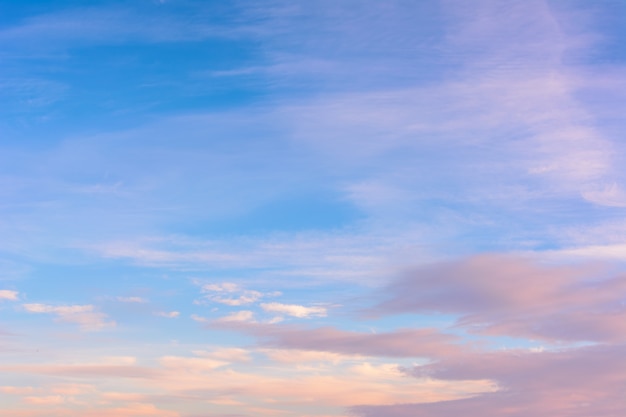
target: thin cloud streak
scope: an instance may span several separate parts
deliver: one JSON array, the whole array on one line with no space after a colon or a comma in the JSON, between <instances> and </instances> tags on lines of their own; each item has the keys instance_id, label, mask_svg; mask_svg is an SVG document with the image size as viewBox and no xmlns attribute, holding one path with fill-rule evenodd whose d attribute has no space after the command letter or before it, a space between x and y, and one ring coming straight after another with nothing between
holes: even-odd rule
<instances>
[{"instance_id":1,"label":"thin cloud streak","mask_svg":"<svg viewBox=\"0 0 626 417\"><path fill-rule=\"evenodd\" d=\"M208 328L213 328L237 331L254 336L262 347L335 353L347 355L357 355L408 358L429 357L437 357L451 355L460 351L459 339L455 336L442 333L434 329L425 328L421 329L401 329L390 332L380 333L363 333L343 330L332 327L307 328L289 325L246 322L248 320L218 320L207 323Z\"/></svg>"}]
</instances>

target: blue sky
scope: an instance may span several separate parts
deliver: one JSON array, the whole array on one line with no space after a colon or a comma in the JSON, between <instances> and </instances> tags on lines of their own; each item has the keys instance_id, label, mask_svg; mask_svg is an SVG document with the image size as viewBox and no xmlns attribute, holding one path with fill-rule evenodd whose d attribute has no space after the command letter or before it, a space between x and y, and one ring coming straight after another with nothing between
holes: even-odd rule
<instances>
[{"instance_id":1,"label":"blue sky","mask_svg":"<svg viewBox=\"0 0 626 417\"><path fill-rule=\"evenodd\" d=\"M450 416L471 408L478 415L543 415L576 416L624 414L624 403L615 387L626 382L626 283L624 279L626 184L623 116L626 112L624 33L626 7L622 1L461 0L283 0L0 1L0 373L0 409L12 416L102 416L213 417L272 416L343 417Z\"/></svg>"}]
</instances>

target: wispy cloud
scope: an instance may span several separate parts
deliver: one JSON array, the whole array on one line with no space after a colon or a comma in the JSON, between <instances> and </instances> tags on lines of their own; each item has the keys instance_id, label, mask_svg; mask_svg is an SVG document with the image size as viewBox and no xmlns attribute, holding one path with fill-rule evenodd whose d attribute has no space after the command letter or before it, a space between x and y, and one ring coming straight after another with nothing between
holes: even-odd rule
<instances>
[{"instance_id":1,"label":"wispy cloud","mask_svg":"<svg viewBox=\"0 0 626 417\"><path fill-rule=\"evenodd\" d=\"M260 304L262 309L267 312L282 314L294 317L302 318L317 317L325 317L327 314L327 309L324 307L308 307L300 305L290 304L285 304L274 302L272 303L264 303Z\"/></svg>"},{"instance_id":2,"label":"wispy cloud","mask_svg":"<svg viewBox=\"0 0 626 417\"><path fill-rule=\"evenodd\" d=\"M343 414L340 408L355 402L369 404L405 402L417 394L427 401L461 398L471 392L492 390L490 386L482 381L460 381L440 383L407 378L395 363L377 363L358 360L343 367L340 374L335 374L336 367L319 368L316 375L309 374L309 369L296 367L291 364L283 364L274 373L267 375L268 370L246 362L247 372L243 373L228 367L227 362L196 355L169 356L156 357L155 367L147 368L128 365L102 364L96 367L90 363L61 364L55 367L35 366L22 366L2 367L3 371L20 371L28 375L51 375L77 377L97 381L116 377L120 384L137 383L149 384L152 390L163 394L155 396L136 393L125 393L95 386L59 391L57 386L51 389L39 388L34 392L23 393L34 397L59 396L71 402L75 408L82 411L86 407L84 401L89 398L100 400L95 408L93 402L88 405L95 415L104 415L114 409L131 409L137 404L149 404L165 395L171 401L187 401L194 395L210 396L212 406L228 415L232 411L239 413L254 413L259 404L266 404L267 410L260 414L269 416L289 412L289 408L295 405L311 411L311 415L319 415L319 401L323 402L333 415ZM280 403L290 397L289 407L285 407ZM158 406L154 406L152 415L160 415ZM267 398L274 400L267 405ZM302 397L302 391L310 394ZM116 415L134 415L122 413Z\"/></svg>"},{"instance_id":3,"label":"wispy cloud","mask_svg":"<svg viewBox=\"0 0 626 417\"><path fill-rule=\"evenodd\" d=\"M456 344L458 337L442 333L434 329L425 328L419 329L402 329L390 332L380 333L365 333L341 330L333 327L305 328L278 324L269 324L248 322L247 315L244 320L221 320L209 322L209 327L239 331L253 336L257 338L261 346L282 349L291 349L309 351L315 351L354 355L393 357L436 357L449 355L460 350L460 345Z\"/></svg>"},{"instance_id":4,"label":"wispy cloud","mask_svg":"<svg viewBox=\"0 0 626 417\"><path fill-rule=\"evenodd\" d=\"M180 316L180 312L178 311L168 311L170 312L162 311L161 311L153 313L157 316L167 318L177 318Z\"/></svg>"},{"instance_id":5,"label":"wispy cloud","mask_svg":"<svg viewBox=\"0 0 626 417\"><path fill-rule=\"evenodd\" d=\"M0 401L13 417L37 417L43 413L73 417L209 417L309 417L382 417L475 415L624 416L626 321L624 263L626 259L626 184L623 116L626 106L622 28L614 1L587 2L532 0L421 1L291 0L204 2L194 0L75 6L51 2L43 8L12 4L0 32L0 90L9 100L0 107L0 271L3 317ZM70 297L105 301L104 306L62 303ZM82 330L102 330L125 324L114 332L78 334L51 321ZM46 304L26 301L46 294Z\"/></svg>"},{"instance_id":6,"label":"wispy cloud","mask_svg":"<svg viewBox=\"0 0 626 417\"><path fill-rule=\"evenodd\" d=\"M254 312L247 310L241 310L216 319L214 322L218 323L241 322L255 322L254 316Z\"/></svg>"},{"instance_id":7,"label":"wispy cloud","mask_svg":"<svg viewBox=\"0 0 626 417\"><path fill-rule=\"evenodd\" d=\"M371 284L395 266L391 259L398 260L411 253L413 262L432 260L435 255L424 243L431 235L423 228L415 226L389 230L372 230L367 228L286 234L258 237L236 237L218 241L210 241L177 237L147 238L124 242L110 242L85 246L85 250L105 258L126 260L142 265L153 267L168 267L187 270L204 270L208 266L222 270L244 268L261 269L260 274L266 274L278 279L283 276L287 279L294 276L306 277L320 282L337 281ZM218 284L202 282L198 285L210 284L205 294L209 297L238 300L242 296L241 302L261 299L258 294L242 288L236 283L231 283L233 287L213 287ZM276 291L262 296L277 296Z\"/></svg>"},{"instance_id":8,"label":"wispy cloud","mask_svg":"<svg viewBox=\"0 0 626 417\"><path fill-rule=\"evenodd\" d=\"M268 295L277 295L275 294L267 294L254 290L245 289L234 283L220 283L218 284L205 284L201 286L201 290L205 295L203 299L216 303L232 306L238 306L251 304Z\"/></svg>"},{"instance_id":9,"label":"wispy cloud","mask_svg":"<svg viewBox=\"0 0 626 417\"><path fill-rule=\"evenodd\" d=\"M0 39L4 39L5 45L13 43L29 44L38 39L46 39L50 41L48 47L53 47L60 43L65 46L95 43L104 44L128 42L167 42L196 41L212 37L231 37L236 34L242 35L245 30L208 23L211 11L200 8L195 11L203 14L205 19L195 18L193 21L178 19L156 7L147 7L142 9L102 6L75 8L31 17L16 25L7 27L0 31Z\"/></svg>"},{"instance_id":10,"label":"wispy cloud","mask_svg":"<svg viewBox=\"0 0 626 417\"><path fill-rule=\"evenodd\" d=\"M115 322L107 320L107 316L97 311L93 305L66 305L58 306L34 303L23 304L23 308L29 313L42 314L51 314L57 316L59 321L77 324L84 330L91 331L96 331L115 326Z\"/></svg>"},{"instance_id":11,"label":"wispy cloud","mask_svg":"<svg viewBox=\"0 0 626 417\"><path fill-rule=\"evenodd\" d=\"M117 301L125 303L145 303L148 301L147 300L141 297L133 296L123 297L125 296L120 296L115 298Z\"/></svg>"}]
</instances>

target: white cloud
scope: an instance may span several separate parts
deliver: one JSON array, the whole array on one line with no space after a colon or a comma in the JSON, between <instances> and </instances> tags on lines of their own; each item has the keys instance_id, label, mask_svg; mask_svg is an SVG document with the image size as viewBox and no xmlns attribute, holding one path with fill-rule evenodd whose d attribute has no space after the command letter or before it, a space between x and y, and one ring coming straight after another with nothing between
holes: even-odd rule
<instances>
[{"instance_id":1,"label":"white cloud","mask_svg":"<svg viewBox=\"0 0 626 417\"><path fill-rule=\"evenodd\" d=\"M5 300L14 301L18 300L18 294L20 294L16 291L10 290L0 290L0 300Z\"/></svg>"},{"instance_id":2,"label":"white cloud","mask_svg":"<svg viewBox=\"0 0 626 417\"><path fill-rule=\"evenodd\" d=\"M23 304L23 307L27 312L41 314L51 314L56 315L59 321L78 324L84 330L93 331L100 330L107 327L111 327L115 326L115 322L111 321L107 321L107 315L96 311L93 305L79 305L57 306L35 303L30 304Z\"/></svg>"},{"instance_id":3,"label":"white cloud","mask_svg":"<svg viewBox=\"0 0 626 417\"><path fill-rule=\"evenodd\" d=\"M189 317L193 320L199 323L209 323L210 321L210 319L194 314L193 314Z\"/></svg>"},{"instance_id":4,"label":"white cloud","mask_svg":"<svg viewBox=\"0 0 626 417\"><path fill-rule=\"evenodd\" d=\"M262 349L261 351L273 361L283 363L287 363L302 364L308 362L326 362L336 364L341 362L352 361L363 358L359 355L347 355L330 352L313 351L303 350L277 349Z\"/></svg>"},{"instance_id":5,"label":"white cloud","mask_svg":"<svg viewBox=\"0 0 626 417\"><path fill-rule=\"evenodd\" d=\"M248 362L252 359L250 355L250 351L240 348L220 348L210 351L193 351L194 354L201 357L207 357L212 358L218 360L230 362Z\"/></svg>"},{"instance_id":6,"label":"white cloud","mask_svg":"<svg viewBox=\"0 0 626 417\"><path fill-rule=\"evenodd\" d=\"M626 207L626 193L622 187L614 181L613 183L607 184L584 191L582 193L583 198L595 204L612 207Z\"/></svg>"},{"instance_id":7,"label":"white cloud","mask_svg":"<svg viewBox=\"0 0 626 417\"><path fill-rule=\"evenodd\" d=\"M556 250L543 252L548 256L563 257L577 260L581 258L591 259L625 261L626 259L626 244L622 243L617 244L597 245L590 245L571 248L567 248Z\"/></svg>"},{"instance_id":8,"label":"white cloud","mask_svg":"<svg viewBox=\"0 0 626 417\"><path fill-rule=\"evenodd\" d=\"M231 306L239 306L256 302L259 298L263 297L261 293L257 291L246 290L239 296L234 298L230 297L212 296L208 297L211 301Z\"/></svg>"},{"instance_id":9,"label":"white cloud","mask_svg":"<svg viewBox=\"0 0 626 417\"><path fill-rule=\"evenodd\" d=\"M254 312L246 310L242 310L222 317L216 320L216 322L254 322Z\"/></svg>"},{"instance_id":10,"label":"white cloud","mask_svg":"<svg viewBox=\"0 0 626 417\"><path fill-rule=\"evenodd\" d=\"M275 303L265 303L261 304L261 308L267 312L278 313L300 318L319 317L325 317L327 314L327 309L323 307L307 307L299 305L291 304L285 304L279 303L273 302Z\"/></svg>"},{"instance_id":11,"label":"white cloud","mask_svg":"<svg viewBox=\"0 0 626 417\"><path fill-rule=\"evenodd\" d=\"M147 300L141 297L132 296L130 297L116 297L116 300L120 302L131 303L145 303L148 301Z\"/></svg>"},{"instance_id":12,"label":"white cloud","mask_svg":"<svg viewBox=\"0 0 626 417\"><path fill-rule=\"evenodd\" d=\"M180 316L180 312L176 311L164 312L165 311L160 311L154 313L156 316L168 318L176 318Z\"/></svg>"},{"instance_id":13,"label":"white cloud","mask_svg":"<svg viewBox=\"0 0 626 417\"><path fill-rule=\"evenodd\" d=\"M82 305L60 306L53 306L42 304L32 303L34 304L24 304L23 306L28 312L35 313L53 313L61 315L67 315L84 313L93 311L93 305Z\"/></svg>"},{"instance_id":14,"label":"white cloud","mask_svg":"<svg viewBox=\"0 0 626 417\"><path fill-rule=\"evenodd\" d=\"M235 283L226 282L222 283L218 283L202 285L201 291L206 294L205 299L218 303L230 306L238 306L255 303L259 299L269 295L274 295L277 293L264 293L257 291L244 289Z\"/></svg>"},{"instance_id":15,"label":"white cloud","mask_svg":"<svg viewBox=\"0 0 626 417\"><path fill-rule=\"evenodd\" d=\"M224 282L226 283L211 284L207 284L202 287L203 292L235 292L241 290L238 284L232 283Z\"/></svg>"},{"instance_id":16,"label":"white cloud","mask_svg":"<svg viewBox=\"0 0 626 417\"><path fill-rule=\"evenodd\" d=\"M220 269L251 268L260 270L259 274L275 281L283 279L293 284L294 277L319 280L323 282L333 281L356 282L362 285L375 283L381 275L389 274L389 257L404 257L410 252L413 262L432 261L433 255L425 243L430 236L420 225L403 223L401 229L380 229L358 228L342 231L320 231L258 237L232 237L219 241L209 241L196 239L138 238L133 242L120 243L113 242L91 245L84 247L106 258L127 259L140 264L155 267L181 267L190 270L203 270L209 264ZM234 282L212 283L196 280L195 284L204 289L205 301L240 303L259 299L259 292L238 294L243 288ZM281 294L276 292L262 293L262 297L273 297ZM439 227L436 232L438 237L442 233Z\"/></svg>"}]
</instances>

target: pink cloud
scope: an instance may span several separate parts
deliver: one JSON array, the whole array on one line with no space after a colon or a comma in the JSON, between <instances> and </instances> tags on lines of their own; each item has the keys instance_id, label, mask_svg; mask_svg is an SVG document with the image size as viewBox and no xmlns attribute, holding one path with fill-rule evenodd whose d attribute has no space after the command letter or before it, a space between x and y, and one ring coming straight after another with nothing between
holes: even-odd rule
<instances>
[{"instance_id":1,"label":"pink cloud","mask_svg":"<svg viewBox=\"0 0 626 417\"><path fill-rule=\"evenodd\" d=\"M63 397L59 395L50 395L48 396L34 396L24 397L23 400L25 402L34 405L47 406L63 404L65 401Z\"/></svg>"},{"instance_id":2,"label":"pink cloud","mask_svg":"<svg viewBox=\"0 0 626 417\"><path fill-rule=\"evenodd\" d=\"M261 345L265 347L336 353L348 355L382 356L391 357L437 357L454 354L460 351L460 346L455 344L458 340L456 336L441 333L434 329L401 329L384 333L364 333L342 330L332 327L307 328L285 325L254 323L213 321L209 326L240 331L256 337Z\"/></svg>"},{"instance_id":3,"label":"pink cloud","mask_svg":"<svg viewBox=\"0 0 626 417\"><path fill-rule=\"evenodd\" d=\"M389 297L374 309L375 314L422 313L459 314L458 326L477 333L559 341L621 341L626 339L626 305L624 301L626 290L626 274L603 279L599 267L540 266L527 259L495 255L482 255L459 261L438 264L412 272L389 286L387 290Z\"/></svg>"},{"instance_id":4,"label":"pink cloud","mask_svg":"<svg viewBox=\"0 0 626 417\"><path fill-rule=\"evenodd\" d=\"M96 410L75 410L68 408L58 408L46 407L45 411L45 415L53 416L74 417L109 417L113 416L118 417L182 417L178 412L159 409L152 405L139 404L127 407L102 409ZM38 417L42 416L42 409L36 410L11 410L10 417Z\"/></svg>"},{"instance_id":5,"label":"pink cloud","mask_svg":"<svg viewBox=\"0 0 626 417\"><path fill-rule=\"evenodd\" d=\"M610 346L600 345L589 347L550 352L508 351L474 354L443 360L437 363L406 370L407 374L420 378L425 377L446 380L490 379L495 381L500 389L495 392L478 395L471 398L425 404L401 404L390 406L363 406L354 408L356 414L365 417L450 417L469 413L474 416L490 416L525 417L531 415L542 416L585 417L592 416L615 417L626 415L626 402L624 398L623 388L626 384L626 345Z\"/></svg>"},{"instance_id":6,"label":"pink cloud","mask_svg":"<svg viewBox=\"0 0 626 417\"><path fill-rule=\"evenodd\" d=\"M626 276L620 274L609 276L599 265L573 266L541 265L525 258L494 255L482 255L454 262L441 263L414 271L389 285L387 289L387 299L372 310L374 314L390 315L404 313L437 313L457 315L456 328L477 334L541 339L561 344L561 349L537 351L523 350L482 351L466 349L457 355L439 356L437 362L404 370L406 374L419 379L450 381L489 380L497 386L497 390L462 399L425 403L416 398L415 403L352 407L355 414L364 417L450 417L459 415L525 417L529 415L567 417L626 416L623 388L626 384ZM565 343L588 341L595 344L583 347Z\"/></svg>"},{"instance_id":7,"label":"pink cloud","mask_svg":"<svg viewBox=\"0 0 626 417\"><path fill-rule=\"evenodd\" d=\"M80 378L131 378L148 379L160 376L160 372L154 369L135 365L101 364L82 364L70 365L66 364L52 365L44 364L38 365L20 364L18 365L6 365L0 366L0 372L24 374L49 375L65 377Z\"/></svg>"}]
</instances>

